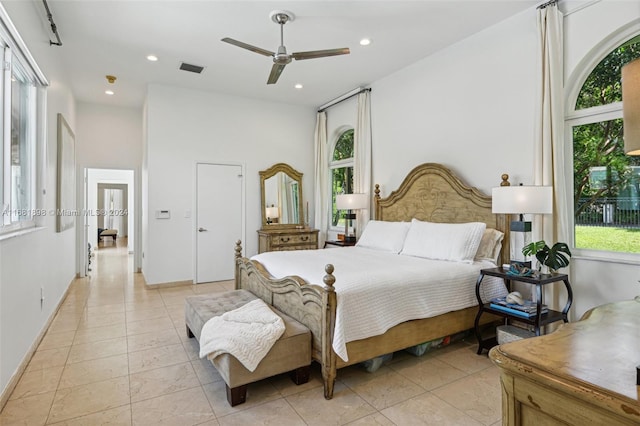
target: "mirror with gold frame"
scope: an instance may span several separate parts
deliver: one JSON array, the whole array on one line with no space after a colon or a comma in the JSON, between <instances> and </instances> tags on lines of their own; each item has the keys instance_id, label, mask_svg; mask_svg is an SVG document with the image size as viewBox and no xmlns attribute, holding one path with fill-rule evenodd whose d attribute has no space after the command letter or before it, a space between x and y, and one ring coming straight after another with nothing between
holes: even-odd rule
<instances>
[{"instance_id":1,"label":"mirror with gold frame","mask_svg":"<svg viewBox=\"0 0 640 426\"><path fill-rule=\"evenodd\" d=\"M278 163L266 170L260 171L262 224L263 229L287 228L300 227L304 226L304 222L302 190L302 174L287 164L283 163Z\"/></svg>"}]
</instances>

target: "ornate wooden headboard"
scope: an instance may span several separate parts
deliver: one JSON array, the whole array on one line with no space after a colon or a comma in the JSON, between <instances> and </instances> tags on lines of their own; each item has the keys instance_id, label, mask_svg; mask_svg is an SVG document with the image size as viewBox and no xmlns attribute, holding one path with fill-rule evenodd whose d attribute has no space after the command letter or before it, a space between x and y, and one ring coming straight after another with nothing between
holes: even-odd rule
<instances>
[{"instance_id":1,"label":"ornate wooden headboard","mask_svg":"<svg viewBox=\"0 0 640 426\"><path fill-rule=\"evenodd\" d=\"M375 216L376 220L395 221L410 221L414 218L425 221L443 223L485 222L488 227L496 229L504 233L501 257L502 263L509 263L509 231L506 216L501 214L493 214L491 197L482 193L478 189L466 185L447 167L434 163L425 163L414 168L407 176L398 189L385 198L381 198L379 185L375 184Z\"/></svg>"}]
</instances>

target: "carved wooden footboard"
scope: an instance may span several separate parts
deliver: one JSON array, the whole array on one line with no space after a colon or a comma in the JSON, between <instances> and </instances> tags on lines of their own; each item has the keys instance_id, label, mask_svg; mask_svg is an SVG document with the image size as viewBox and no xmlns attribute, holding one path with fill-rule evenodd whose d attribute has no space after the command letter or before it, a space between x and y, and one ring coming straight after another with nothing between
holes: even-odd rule
<instances>
[{"instance_id":1,"label":"carved wooden footboard","mask_svg":"<svg viewBox=\"0 0 640 426\"><path fill-rule=\"evenodd\" d=\"M336 278L332 275L334 268L329 264L325 268L324 286L310 284L299 277L293 276L280 279L274 279L259 262L241 257L241 241L236 241L235 256L236 260L235 283L235 289L246 289L277 309L284 312L309 328L312 334L312 358L321 364L323 377L325 384L325 398L330 399L333 393L333 387L336 375L336 355L332 348L333 334L336 315L336 295L333 286Z\"/></svg>"}]
</instances>

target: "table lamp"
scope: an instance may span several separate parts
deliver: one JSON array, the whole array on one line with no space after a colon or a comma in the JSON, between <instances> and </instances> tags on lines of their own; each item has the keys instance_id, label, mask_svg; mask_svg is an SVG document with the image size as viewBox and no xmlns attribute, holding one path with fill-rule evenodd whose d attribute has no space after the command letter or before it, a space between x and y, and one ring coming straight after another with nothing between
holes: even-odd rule
<instances>
[{"instance_id":1,"label":"table lamp","mask_svg":"<svg viewBox=\"0 0 640 426\"><path fill-rule=\"evenodd\" d=\"M356 240L355 232L349 233L349 227L352 220L356 218L356 214L352 211L367 208L368 204L368 198L366 194L357 193L355 194L342 194L336 195L336 208L339 210L348 210L345 214L345 242L355 242Z\"/></svg>"},{"instance_id":2,"label":"table lamp","mask_svg":"<svg viewBox=\"0 0 640 426\"><path fill-rule=\"evenodd\" d=\"M266 207L266 210L267 224L271 224L273 223L273 219L277 219L279 216L279 209L273 205L270 207Z\"/></svg>"},{"instance_id":3,"label":"table lamp","mask_svg":"<svg viewBox=\"0 0 640 426\"><path fill-rule=\"evenodd\" d=\"M526 259L522 252L522 248L526 245L531 242L531 221L524 221L524 214L552 214L552 196L553 192L551 186L502 186L492 189L492 212L500 214L519 214L519 220L510 221L510 262L531 268L531 262Z\"/></svg>"}]
</instances>

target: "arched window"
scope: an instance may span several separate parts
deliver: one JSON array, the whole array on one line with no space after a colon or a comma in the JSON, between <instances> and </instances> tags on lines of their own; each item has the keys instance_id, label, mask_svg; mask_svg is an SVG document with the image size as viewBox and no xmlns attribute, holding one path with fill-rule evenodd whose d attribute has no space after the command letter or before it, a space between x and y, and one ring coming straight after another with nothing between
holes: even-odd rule
<instances>
[{"instance_id":1,"label":"arched window","mask_svg":"<svg viewBox=\"0 0 640 426\"><path fill-rule=\"evenodd\" d=\"M629 252L640 253L640 158L628 156L624 154L621 81L621 67L640 56L640 34L617 46L595 66L582 85L568 123L571 127L573 146L573 167L574 185L573 198L576 248L616 252Z\"/></svg>"},{"instance_id":2,"label":"arched window","mask_svg":"<svg viewBox=\"0 0 640 426\"><path fill-rule=\"evenodd\" d=\"M329 164L331 179L331 220L330 222L332 227L344 227L344 214L345 212L336 208L336 195L344 193L346 194L353 193L354 150L354 129L349 129L342 132L338 137L334 146Z\"/></svg>"}]
</instances>

